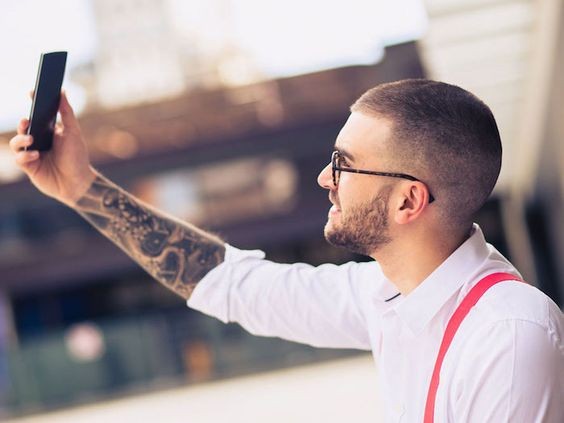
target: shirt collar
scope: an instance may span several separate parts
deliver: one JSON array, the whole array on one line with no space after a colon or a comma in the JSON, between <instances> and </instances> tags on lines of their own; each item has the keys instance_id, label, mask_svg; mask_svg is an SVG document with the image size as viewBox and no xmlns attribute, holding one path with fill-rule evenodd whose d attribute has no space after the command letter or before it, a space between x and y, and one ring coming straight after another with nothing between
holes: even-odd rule
<instances>
[{"instance_id":1,"label":"shirt collar","mask_svg":"<svg viewBox=\"0 0 564 423\"><path fill-rule=\"evenodd\" d=\"M393 309L414 334L420 333L429 322L449 299L467 282L489 255L488 247L481 230L478 225L474 224L471 236L438 267L417 287L398 304Z\"/></svg>"}]
</instances>

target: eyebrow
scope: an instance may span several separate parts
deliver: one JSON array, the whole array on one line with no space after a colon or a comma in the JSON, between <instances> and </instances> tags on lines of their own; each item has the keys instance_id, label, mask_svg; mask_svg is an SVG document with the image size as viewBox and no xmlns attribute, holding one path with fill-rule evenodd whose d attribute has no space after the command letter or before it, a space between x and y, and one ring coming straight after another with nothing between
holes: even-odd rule
<instances>
[{"instance_id":1,"label":"eyebrow","mask_svg":"<svg viewBox=\"0 0 564 423\"><path fill-rule=\"evenodd\" d=\"M355 159L353 155L349 152L341 148L338 148L336 144L334 146L334 150L340 152L338 153L348 159L352 162L356 160Z\"/></svg>"}]
</instances>

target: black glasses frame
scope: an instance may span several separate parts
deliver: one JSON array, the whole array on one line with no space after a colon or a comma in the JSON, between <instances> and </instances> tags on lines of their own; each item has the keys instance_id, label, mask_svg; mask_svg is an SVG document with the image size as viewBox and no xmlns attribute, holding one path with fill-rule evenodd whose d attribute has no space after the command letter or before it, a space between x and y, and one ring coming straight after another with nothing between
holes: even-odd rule
<instances>
[{"instance_id":1,"label":"black glasses frame","mask_svg":"<svg viewBox=\"0 0 564 423\"><path fill-rule=\"evenodd\" d=\"M357 169L346 167L340 167L338 164L338 160L343 157L339 152L339 151L334 150L331 157L333 185L337 188L340 177L340 172L345 172L371 175L388 177L399 178L420 182L424 184L428 187L424 182L417 178L407 174L391 172L382 172L366 170ZM435 199L429 190L429 203L432 203Z\"/></svg>"}]
</instances>

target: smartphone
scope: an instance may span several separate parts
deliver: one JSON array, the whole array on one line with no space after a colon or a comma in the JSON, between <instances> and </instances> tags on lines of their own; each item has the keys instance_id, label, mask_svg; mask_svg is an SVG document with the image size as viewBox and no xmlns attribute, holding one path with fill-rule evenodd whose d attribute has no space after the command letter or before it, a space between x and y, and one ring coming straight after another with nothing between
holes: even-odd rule
<instances>
[{"instance_id":1,"label":"smartphone","mask_svg":"<svg viewBox=\"0 0 564 423\"><path fill-rule=\"evenodd\" d=\"M62 51L41 54L39 66L31 109L27 134L33 135L33 144L27 148L31 150L47 151L51 150L56 119L59 106L61 89L66 65L67 52Z\"/></svg>"}]
</instances>

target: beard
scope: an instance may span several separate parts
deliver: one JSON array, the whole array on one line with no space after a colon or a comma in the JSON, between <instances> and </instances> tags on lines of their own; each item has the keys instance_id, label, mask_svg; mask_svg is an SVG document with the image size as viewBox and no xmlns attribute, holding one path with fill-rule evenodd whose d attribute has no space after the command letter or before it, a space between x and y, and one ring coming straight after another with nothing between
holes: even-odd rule
<instances>
[{"instance_id":1,"label":"beard","mask_svg":"<svg viewBox=\"0 0 564 423\"><path fill-rule=\"evenodd\" d=\"M346 215L341 211L340 215L341 221L332 223L328 221L325 227L324 234L327 241L334 246L346 249L354 253L364 255L369 255L391 241L388 231L388 202L391 192L391 187L386 187L380 191L376 197L364 204L352 208L347 211Z\"/></svg>"}]
</instances>

